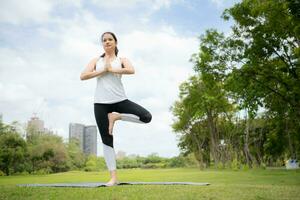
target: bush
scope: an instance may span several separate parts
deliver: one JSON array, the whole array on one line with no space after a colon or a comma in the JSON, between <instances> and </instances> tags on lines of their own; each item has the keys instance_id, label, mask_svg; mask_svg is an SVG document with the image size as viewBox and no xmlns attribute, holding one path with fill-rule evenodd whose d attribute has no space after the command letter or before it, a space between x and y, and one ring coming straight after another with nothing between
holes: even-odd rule
<instances>
[{"instance_id":1,"label":"bush","mask_svg":"<svg viewBox=\"0 0 300 200\"><path fill-rule=\"evenodd\" d=\"M241 169L246 171L249 170L250 167L246 164L242 164L241 167Z\"/></svg>"},{"instance_id":2,"label":"bush","mask_svg":"<svg viewBox=\"0 0 300 200\"><path fill-rule=\"evenodd\" d=\"M19 172L13 174L15 175L28 175L30 174L26 171L22 171L24 172Z\"/></svg>"},{"instance_id":3,"label":"bush","mask_svg":"<svg viewBox=\"0 0 300 200\"><path fill-rule=\"evenodd\" d=\"M4 172L0 170L0 176L5 176L5 173Z\"/></svg>"},{"instance_id":4,"label":"bush","mask_svg":"<svg viewBox=\"0 0 300 200\"><path fill-rule=\"evenodd\" d=\"M172 167L170 168L175 167L173 168L178 167L184 167L186 166L184 157L182 156L178 156L176 157L170 158L168 163L168 167Z\"/></svg>"},{"instance_id":5,"label":"bush","mask_svg":"<svg viewBox=\"0 0 300 200\"><path fill-rule=\"evenodd\" d=\"M153 163L146 163L148 164L143 164L141 167L141 168L146 169L154 169L159 167L155 164Z\"/></svg>"},{"instance_id":6,"label":"bush","mask_svg":"<svg viewBox=\"0 0 300 200\"><path fill-rule=\"evenodd\" d=\"M184 164L186 164L182 167L198 167L200 166L199 163L196 158L194 153L192 153L188 154L189 155L183 157L184 161Z\"/></svg>"},{"instance_id":7,"label":"bush","mask_svg":"<svg viewBox=\"0 0 300 200\"><path fill-rule=\"evenodd\" d=\"M107 168L105 162L104 157L97 157L96 163L97 169L102 170L106 170Z\"/></svg>"},{"instance_id":8,"label":"bush","mask_svg":"<svg viewBox=\"0 0 300 200\"><path fill-rule=\"evenodd\" d=\"M26 162L27 152L27 146L26 142L17 132L13 131L9 132L0 134L0 170L6 174L7 176L16 172L20 172L24 171L24 163Z\"/></svg>"},{"instance_id":9,"label":"bush","mask_svg":"<svg viewBox=\"0 0 300 200\"><path fill-rule=\"evenodd\" d=\"M95 160L91 157L89 157L89 159L86 163L86 165L84 169L86 171L97 171L97 169L96 160Z\"/></svg>"},{"instance_id":10,"label":"bush","mask_svg":"<svg viewBox=\"0 0 300 200\"><path fill-rule=\"evenodd\" d=\"M87 172L96 171L95 168L91 167L85 167L84 170L85 171Z\"/></svg>"},{"instance_id":11,"label":"bush","mask_svg":"<svg viewBox=\"0 0 300 200\"><path fill-rule=\"evenodd\" d=\"M119 159L117 162L117 168L121 169L121 168L125 169L132 168L138 168L142 165L139 163L138 162L136 158L132 158L124 157L123 159Z\"/></svg>"},{"instance_id":12,"label":"bush","mask_svg":"<svg viewBox=\"0 0 300 200\"><path fill-rule=\"evenodd\" d=\"M142 165L141 168L146 169L151 169L162 168L166 168L167 166L167 164L165 163L149 163Z\"/></svg>"},{"instance_id":13,"label":"bush","mask_svg":"<svg viewBox=\"0 0 300 200\"><path fill-rule=\"evenodd\" d=\"M240 169L240 164L238 160L236 159L238 158L234 158L232 162L231 163L231 169L235 170L236 171Z\"/></svg>"},{"instance_id":14,"label":"bush","mask_svg":"<svg viewBox=\"0 0 300 200\"><path fill-rule=\"evenodd\" d=\"M158 163L164 161L164 158L159 157L157 153L153 153L149 155L148 155L145 160L144 162L145 164L150 163Z\"/></svg>"},{"instance_id":15,"label":"bush","mask_svg":"<svg viewBox=\"0 0 300 200\"><path fill-rule=\"evenodd\" d=\"M48 167L48 168L39 169L39 170L33 172L32 174L41 175L50 174L52 172L51 168Z\"/></svg>"},{"instance_id":16,"label":"bush","mask_svg":"<svg viewBox=\"0 0 300 200\"><path fill-rule=\"evenodd\" d=\"M223 163L221 162L219 162L216 167L218 169L225 169L225 167Z\"/></svg>"}]
</instances>

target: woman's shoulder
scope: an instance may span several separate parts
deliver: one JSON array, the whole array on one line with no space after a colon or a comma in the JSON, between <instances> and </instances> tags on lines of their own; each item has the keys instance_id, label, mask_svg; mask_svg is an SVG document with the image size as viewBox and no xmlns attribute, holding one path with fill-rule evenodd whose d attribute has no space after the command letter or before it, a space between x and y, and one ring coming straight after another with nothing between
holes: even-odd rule
<instances>
[{"instance_id":1,"label":"woman's shoulder","mask_svg":"<svg viewBox=\"0 0 300 200\"><path fill-rule=\"evenodd\" d=\"M125 62L129 61L128 57L126 56L120 55L122 56L118 56L118 58L121 60L119 61Z\"/></svg>"},{"instance_id":2,"label":"woman's shoulder","mask_svg":"<svg viewBox=\"0 0 300 200\"><path fill-rule=\"evenodd\" d=\"M96 57L93 57L91 60L91 62L96 62L101 59L103 58L99 56Z\"/></svg>"},{"instance_id":3,"label":"woman's shoulder","mask_svg":"<svg viewBox=\"0 0 300 200\"><path fill-rule=\"evenodd\" d=\"M104 58L100 56L96 56L98 57L94 57L92 60L96 63L99 61L103 60Z\"/></svg>"},{"instance_id":4,"label":"woman's shoulder","mask_svg":"<svg viewBox=\"0 0 300 200\"><path fill-rule=\"evenodd\" d=\"M98 57L93 57L90 62L90 64L96 68L98 61L101 59L99 55Z\"/></svg>"},{"instance_id":5,"label":"woman's shoulder","mask_svg":"<svg viewBox=\"0 0 300 200\"><path fill-rule=\"evenodd\" d=\"M122 64L132 65L130 59L128 57L124 56L120 57L120 60Z\"/></svg>"}]
</instances>

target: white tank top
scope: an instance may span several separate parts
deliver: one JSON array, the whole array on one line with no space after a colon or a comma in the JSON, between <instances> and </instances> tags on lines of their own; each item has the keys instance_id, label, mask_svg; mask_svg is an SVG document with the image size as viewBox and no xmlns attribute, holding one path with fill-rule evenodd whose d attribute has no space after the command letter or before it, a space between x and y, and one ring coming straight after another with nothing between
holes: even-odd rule
<instances>
[{"instance_id":1,"label":"white tank top","mask_svg":"<svg viewBox=\"0 0 300 200\"><path fill-rule=\"evenodd\" d=\"M127 99L122 82L121 80L122 76L121 74L115 74L110 72L106 72L106 73L98 77L97 78L97 82L94 99L94 103L114 103L122 101L126 99ZM121 59L117 56L111 63L112 68L122 68L121 63ZM97 62L96 65L96 70L100 70L104 68L105 62L104 63L104 58L100 57Z\"/></svg>"}]
</instances>

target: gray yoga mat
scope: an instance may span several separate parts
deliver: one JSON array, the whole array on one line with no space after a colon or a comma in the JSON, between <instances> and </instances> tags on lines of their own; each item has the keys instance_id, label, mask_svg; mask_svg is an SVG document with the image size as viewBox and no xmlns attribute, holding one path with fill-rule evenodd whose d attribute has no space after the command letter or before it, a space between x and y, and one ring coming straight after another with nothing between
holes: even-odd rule
<instances>
[{"instance_id":1,"label":"gray yoga mat","mask_svg":"<svg viewBox=\"0 0 300 200\"><path fill-rule=\"evenodd\" d=\"M106 187L106 183L100 182L95 182L91 183L62 183L44 184L19 184L16 186L25 187L86 187L90 188L101 187ZM188 185L201 186L205 186L210 185L209 183L205 183L187 182L121 182L117 185Z\"/></svg>"}]
</instances>

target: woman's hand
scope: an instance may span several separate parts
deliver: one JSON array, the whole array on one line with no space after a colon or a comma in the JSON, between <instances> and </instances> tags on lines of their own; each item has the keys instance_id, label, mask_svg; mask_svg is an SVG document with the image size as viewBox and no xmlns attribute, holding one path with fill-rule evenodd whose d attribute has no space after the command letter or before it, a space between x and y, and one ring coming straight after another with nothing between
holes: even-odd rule
<instances>
[{"instance_id":1,"label":"woman's hand","mask_svg":"<svg viewBox=\"0 0 300 200\"><path fill-rule=\"evenodd\" d=\"M105 58L105 62L104 69L106 72L112 72L112 67L109 59L107 58Z\"/></svg>"},{"instance_id":2,"label":"woman's hand","mask_svg":"<svg viewBox=\"0 0 300 200\"><path fill-rule=\"evenodd\" d=\"M135 72L135 70L133 66L130 61L126 58L121 58L122 67L119 72L116 73L127 74L134 74Z\"/></svg>"},{"instance_id":3,"label":"woman's hand","mask_svg":"<svg viewBox=\"0 0 300 200\"><path fill-rule=\"evenodd\" d=\"M110 64L105 64L104 69L104 71L109 72L110 72L112 67L111 66Z\"/></svg>"},{"instance_id":4,"label":"woman's hand","mask_svg":"<svg viewBox=\"0 0 300 200\"><path fill-rule=\"evenodd\" d=\"M95 58L91 60L86 67L82 72L80 76L81 81L82 80L86 80L96 77L101 76L107 72L105 68L100 69L96 70L96 64L98 60L98 58Z\"/></svg>"},{"instance_id":5,"label":"woman's hand","mask_svg":"<svg viewBox=\"0 0 300 200\"><path fill-rule=\"evenodd\" d=\"M123 68L112 68L111 64L109 60L109 59L106 58L105 61L104 69L107 73L108 72L119 74L134 74L135 72L135 71L132 65L129 60L125 58L121 58L121 63L123 64Z\"/></svg>"}]
</instances>

